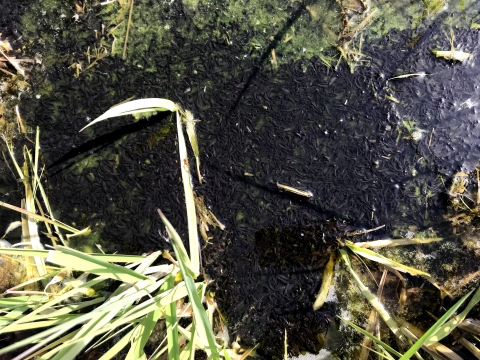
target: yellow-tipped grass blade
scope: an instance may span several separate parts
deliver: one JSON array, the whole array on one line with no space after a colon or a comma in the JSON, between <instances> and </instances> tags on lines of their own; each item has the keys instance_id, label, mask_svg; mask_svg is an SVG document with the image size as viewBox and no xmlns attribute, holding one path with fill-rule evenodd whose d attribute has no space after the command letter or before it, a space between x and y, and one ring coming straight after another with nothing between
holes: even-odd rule
<instances>
[{"instance_id":1,"label":"yellow-tipped grass blade","mask_svg":"<svg viewBox=\"0 0 480 360\"><path fill-rule=\"evenodd\" d=\"M377 240L365 242L358 242L354 244L357 246L363 248L375 248L390 247L410 245L423 244L434 242L437 242L443 240L443 238L438 237L436 238L428 238L394 239L389 239Z\"/></svg>"},{"instance_id":2,"label":"yellow-tipped grass blade","mask_svg":"<svg viewBox=\"0 0 480 360\"><path fill-rule=\"evenodd\" d=\"M313 306L314 311L322 307L326 299L333 279L335 262L335 252L330 253L330 258L324 270L322 284L318 294Z\"/></svg>"},{"instance_id":3,"label":"yellow-tipped grass blade","mask_svg":"<svg viewBox=\"0 0 480 360\"><path fill-rule=\"evenodd\" d=\"M361 256L384 265L388 266L401 272L406 272L412 275L420 275L429 277L430 275L427 273L407 266L387 258L370 250L356 246L353 242L347 241L345 243L348 248L357 255Z\"/></svg>"}]
</instances>

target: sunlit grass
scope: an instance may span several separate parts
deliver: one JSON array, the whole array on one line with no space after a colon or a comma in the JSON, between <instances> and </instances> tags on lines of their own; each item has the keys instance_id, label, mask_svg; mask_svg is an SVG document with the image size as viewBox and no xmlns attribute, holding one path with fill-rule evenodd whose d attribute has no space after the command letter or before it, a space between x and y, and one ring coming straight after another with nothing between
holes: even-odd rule
<instances>
[{"instance_id":1,"label":"sunlit grass","mask_svg":"<svg viewBox=\"0 0 480 360\"><path fill-rule=\"evenodd\" d=\"M472 290L466 294L453 306L429 329L418 337L414 335L401 319L397 319L389 313L381 302L364 284L351 265L349 253L345 248L339 250L341 258L346 266L347 271L363 296L368 302L377 312L395 336L398 342L404 344L408 349L403 355L382 341L371 333L363 329L346 319L342 318L340 319L373 341L380 356L390 359L394 359L398 358L402 360L410 359L413 356L420 356L417 352L420 348L426 351L436 359L443 359L446 354L455 354L452 350L438 342L447 336L463 322L469 312L480 300L480 289L479 287L462 312L455 316L453 316L457 310L461 307L473 292ZM385 258L372 252L368 254L368 258L385 265ZM356 247L351 244L347 244L348 249L354 253L352 254L363 256L365 253L361 251ZM410 268L406 268L402 265L397 269L403 268L403 271L410 272ZM479 351L473 345L472 352ZM419 275L429 275L424 273Z\"/></svg>"},{"instance_id":2,"label":"sunlit grass","mask_svg":"<svg viewBox=\"0 0 480 360\"><path fill-rule=\"evenodd\" d=\"M140 112L171 111L176 113L182 176L184 185L189 232L189 255L175 229L159 209L158 212L167 229L174 251L175 259L165 252L157 251L145 257L119 254L88 254L69 248L59 229L69 232L66 237L87 235L90 229L78 230L53 218L49 204L42 187L38 171L39 135L33 158L28 149L24 150L25 166L21 166L17 163L12 145L7 143L12 160L20 178L26 184L27 206L21 208L5 203L0 203L3 207L20 212L31 222L30 227L22 227L24 234L28 230L30 240L36 235L38 243L30 249L24 248L14 248L0 249L1 254L35 260L38 269L46 269L24 283L7 290L11 297L0 300L0 334L34 329L38 329L39 333L0 349L0 355L19 349L25 350L14 359L22 359L41 356L46 359L73 359L87 349L99 346L114 336L122 336L100 359L113 359L122 351L127 351L126 359L146 359L144 349L158 321L166 321L166 338L148 358L156 359L166 352L169 359L193 359L196 349L204 350L210 359L220 359L220 354L229 359L233 352L217 345L213 331L213 312L209 318L203 304L206 298L206 282L196 280L200 272L200 258L195 205L185 141L183 136L184 112L172 101L161 99L144 99L122 104L112 108L89 125L107 118ZM57 245L46 251L32 227L40 222L53 227L49 237L61 239L63 246ZM35 194L39 188L48 213L37 214ZM179 324L179 316L192 318L191 324L185 328ZM43 290L30 289L29 285L44 282ZM113 280L116 285L111 294L105 295L102 289L111 288ZM161 258L171 259L171 264L155 265ZM189 304L186 311L182 304L181 299ZM198 145L194 155L198 157ZM210 294L210 303L215 303Z\"/></svg>"}]
</instances>

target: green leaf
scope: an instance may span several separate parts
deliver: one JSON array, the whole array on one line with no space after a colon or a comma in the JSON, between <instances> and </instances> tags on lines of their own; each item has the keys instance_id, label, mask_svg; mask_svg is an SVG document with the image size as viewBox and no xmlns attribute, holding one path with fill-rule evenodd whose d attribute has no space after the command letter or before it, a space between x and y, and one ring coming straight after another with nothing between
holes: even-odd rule
<instances>
[{"instance_id":1,"label":"green leaf","mask_svg":"<svg viewBox=\"0 0 480 360\"><path fill-rule=\"evenodd\" d=\"M209 359L214 360L219 360L219 354L213 331L210 325L207 314L197 293L193 279L188 273L185 266L179 258L179 264L185 283L190 301L192 305L192 310L198 336L198 341L203 345ZM172 241L172 245L176 254L176 247Z\"/></svg>"},{"instance_id":2,"label":"green leaf","mask_svg":"<svg viewBox=\"0 0 480 360\"><path fill-rule=\"evenodd\" d=\"M470 300L466 307L461 313L454 317L439 328L424 344L428 346L433 344L441 340L450 334L466 317L469 312L480 300L480 288L478 288L474 295Z\"/></svg>"},{"instance_id":3,"label":"green leaf","mask_svg":"<svg viewBox=\"0 0 480 360\"><path fill-rule=\"evenodd\" d=\"M465 295L453 306L421 337L418 341L413 344L410 348L399 360L405 360L409 359L431 338L450 317L450 316L454 314L457 309L461 306L472 293L474 291L471 291Z\"/></svg>"},{"instance_id":4,"label":"green leaf","mask_svg":"<svg viewBox=\"0 0 480 360\"><path fill-rule=\"evenodd\" d=\"M156 209L162 221L167 229L169 233L172 244L175 244L177 250L175 253L178 261L181 259L187 273L195 277L195 273L182 240L179 235L171 224L161 211L162 210Z\"/></svg>"},{"instance_id":5,"label":"green leaf","mask_svg":"<svg viewBox=\"0 0 480 360\"><path fill-rule=\"evenodd\" d=\"M167 340L168 356L169 360L179 360L180 353L178 341L178 327L176 312L176 304L177 303L173 302L166 306L165 316L167 336ZM164 282L165 289L174 288L175 277L171 274L166 280L165 284Z\"/></svg>"},{"instance_id":6,"label":"green leaf","mask_svg":"<svg viewBox=\"0 0 480 360\"><path fill-rule=\"evenodd\" d=\"M99 275L127 283L134 283L140 280L153 280L146 276L124 267L103 261L95 257L67 247L58 246L53 250L49 251L47 261L70 269Z\"/></svg>"},{"instance_id":7,"label":"green leaf","mask_svg":"<svg viewBox=\"0 0 480 360\"><path fill-rule=\"evenodd\" d=\"M339 316L338 316L340 319L364 335L368 337L384 349L393 354L399 357L403 355L402 354L398 352L387 344L383 342L372 334L360 327L346 319Z\"/></svg>"}]
</instances>

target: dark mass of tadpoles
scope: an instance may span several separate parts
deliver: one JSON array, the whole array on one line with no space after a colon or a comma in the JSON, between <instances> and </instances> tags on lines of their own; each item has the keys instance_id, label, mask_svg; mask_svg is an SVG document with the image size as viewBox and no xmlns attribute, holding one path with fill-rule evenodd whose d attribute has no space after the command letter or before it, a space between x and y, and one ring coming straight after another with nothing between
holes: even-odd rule
<instances>
[{"instance_id":1,"label":"dark mass of tadpoles","mask_svg":"<svg viewBox=\"0 0 480 360\"><path fill-rule=\"evenodd\" d=\"M230 38L238 39L230 45L214 40L197 43L193 26L189 39L175 33L175 52L167 45L153 44L143 58L156 61L143 67L157 69L152 73L126 64L119 58L105 58L88 73L75 80L67 69L69 64L56 63L45 74L54 87L52 96L32 99L30 112L42 132L42 151L47 164L51 203L58 208L64 204L60 218L65 222L75 222L78 227L90 225L101 234L108 250L139 253L169 247L163 238L164 231L155 209L160 208L186 240L186 221L175 131L162 133L162 140L152 144L152 135L173 120L168 117L155 117L133 124L127 119L114 119L99 124L93 131L79 134L78 129L113 105L132 96L168 98L191 110L201 122L197 125L202 161L203 184L194 183L195 188L227 228L226 233L216 235L203 251L205 269L215 281L217 299L228 317L231 336L239 335L247 345L261 344L257 352L267 358L281 354L285 328L293 352L318 350L317 336L334 316L334 309L328 306L314 313L312 305L321 282L322 269L344 228L368 228L386 224L386 231L391 230L401 205L404 219L423 226L434 218L437 197L420 202L412 189L421 177L431 189L436 187L433 170L443 155L442 144L450 150L461 150L458 156L469 156L475 147L472 135L465 137L463 132L478 129L472 118L476 107L460 110L473 115L469 124L437 125L439 113L446 119L455 116L442 110L453 109L460 94L472 90L461 77L473 73L432 57L428 41L418 42L416 48L406 44L413 35L407 32L392 32L389 37L373 41L371 47L362 51L371 58L369 66L356 67L354 75L343 63L337 71L327 68L318 57L282 64L275 70L238 44L247 43L255 35L227 25ZM408 113L417 120L419 129L436 121L436 136L430 145L427 137L416 143L398 135L399 123ZM414 67L423 60L425 73L441 66L442 76L387 84L385 77L419 71ZM88 45L95 39L75 40L77 28L58 45L61 52ZM384 96L389 85L401 87L403 108L395 107ZM309 200L278 190L277 182L310 191L314 197ZM33 93L45 75L39 68L32 73ZM478 35L467 32L461 35L473 43ZM427 166L420 166L418 159L423 156L429 160ZM444 80L451 76L458 82L446 84ZM415 52L415 59L405 57L406 52Z\"/></svg>"}]
</instances>

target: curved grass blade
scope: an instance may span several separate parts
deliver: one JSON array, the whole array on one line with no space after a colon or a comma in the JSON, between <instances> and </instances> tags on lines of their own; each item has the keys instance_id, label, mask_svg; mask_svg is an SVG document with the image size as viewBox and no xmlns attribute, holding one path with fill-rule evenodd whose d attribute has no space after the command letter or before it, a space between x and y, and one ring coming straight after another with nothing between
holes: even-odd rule
<instances>
[{"instance_id":1,"label":"curved grass blade","mask_svg":"<svg viewBox=\"0 0 480 360\"><path fill-rule=\"evenodd\" d=\"M192 277L195 274L193 270L192 265L188 256L186 250L182 241L180 237L174 228L168 220L161 211L162 210L156 209L160 217L168 231L172 244L175 244L176 249L175 253L178 261L180 258L187 272L183 274L190 274Z\"/></svg>"},{"instance_id":2,"label":"curved grass blade","mask_svg":"<svg viewBox=\"0 0 480 360\"><path fill-rule=\"evenodd\" d=\"M326 299L332 282L334 273L335 257L335 252L330 253L330 258L324 270L322 284L318 294L313 306L314 312L320 308L324 305Z\"/></svg>"},{"instance_id":3,"label":"curved grass blade","mask_svg":"<svg viewBox=\"0 0 480 360\"><path fill-rule=\"evenodd\" d=\"M417 275L430 276L429 274L419 270L410 267L389 259L385 257L370 250L356 246L353 242L348 241L344 244L353 252L358 255L387 266L402 272L407 272L413 275Z\"/></svg>"},{"instance_id":4,"label":"curved grass blade","mask_svg":"<svg viewBox=\"0 0 480 360\"><path fill-rule=\"evenodd\" d=\"M170 100L158 98L149 98L143 99L135 100L120 104L111 108L84 127L80 131L80 132L96 123L109 118L133 114L138 113L156 111L167 111L174 112L176 108L176 104Z\"/></svg>"}]
</instances>

